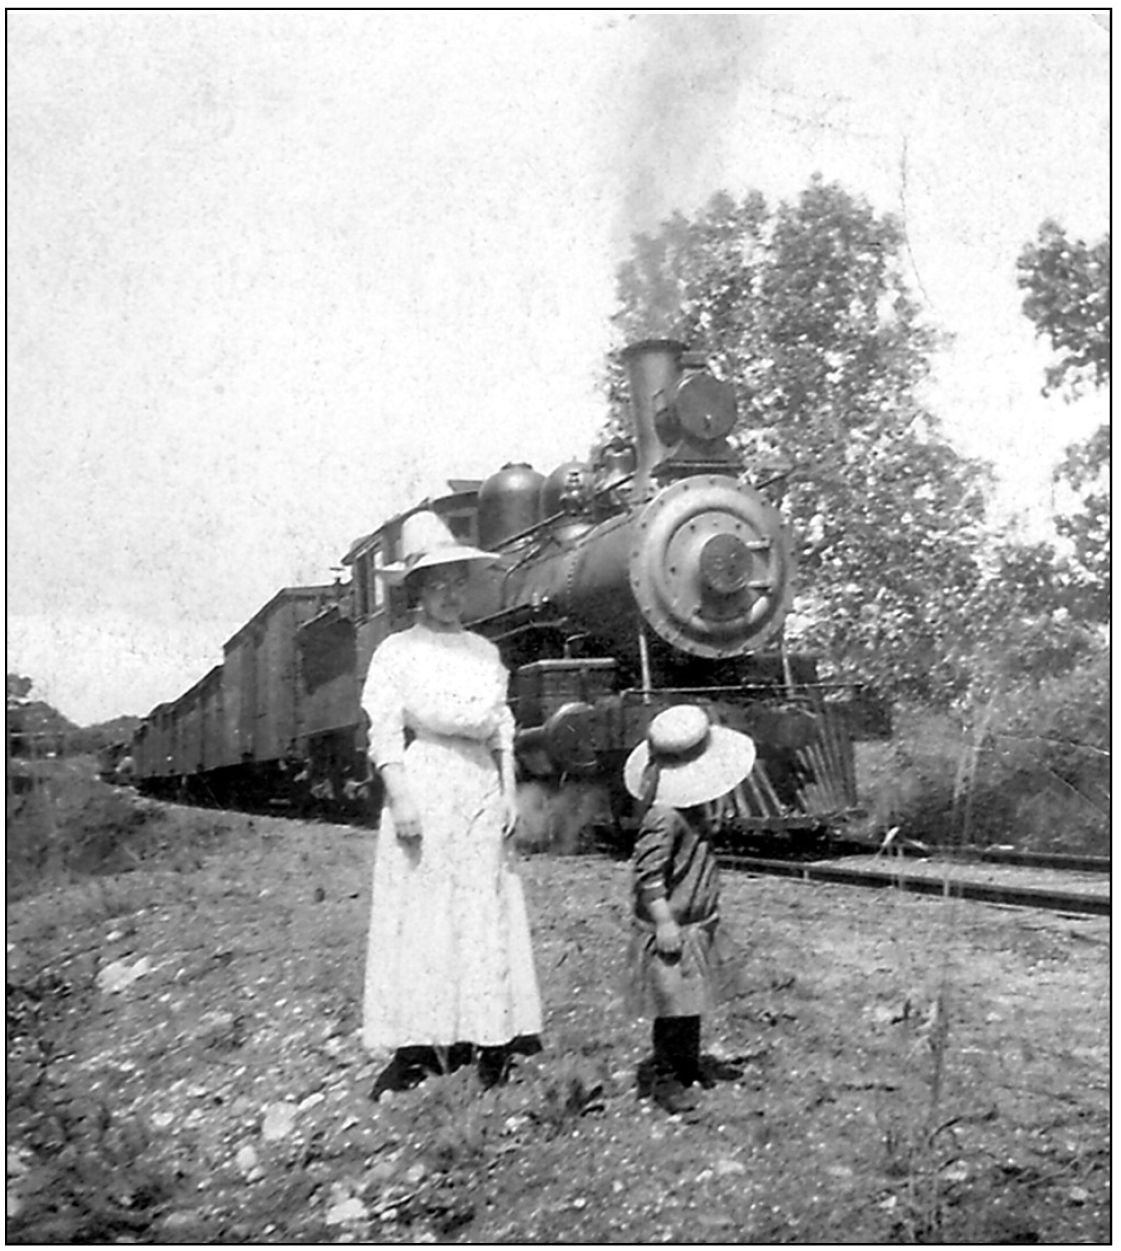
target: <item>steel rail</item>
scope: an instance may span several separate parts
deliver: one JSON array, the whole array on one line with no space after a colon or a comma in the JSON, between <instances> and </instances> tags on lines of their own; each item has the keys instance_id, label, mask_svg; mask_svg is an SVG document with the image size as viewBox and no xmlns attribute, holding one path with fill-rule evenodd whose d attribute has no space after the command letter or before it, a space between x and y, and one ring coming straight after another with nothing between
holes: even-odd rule
<instances>
[{"instance_id":1,"label":"steel rail","mask_svg":"<svg viewBox=\"0 0 1121 1251\"><path fill-rule=\"evenodd\" d=\"M738 856L720 855L721 864L738 871L798 878L802 880L876 888L892 888L911 893L935 895L1063 912L1110 915L1111 903L1109 896L1083 894L1047 888L1020 887L988 883L906 876L900 872L852 868L816 863L802 863Z\"/></svg>"},{"instance_id":2,"label":"steel rail","mask_svg":"<svg viewBox=\"0 0 1121 1251\"><path fill-rule=\"evenodd\" d=\"M1014 849L948 845L931 847L931 852L938 856L962 862L981 861L992 863L1085 872L1111 872L1111 857L1073 853L1055 853L1024 851Z\"/></svg>"}]
</instances>

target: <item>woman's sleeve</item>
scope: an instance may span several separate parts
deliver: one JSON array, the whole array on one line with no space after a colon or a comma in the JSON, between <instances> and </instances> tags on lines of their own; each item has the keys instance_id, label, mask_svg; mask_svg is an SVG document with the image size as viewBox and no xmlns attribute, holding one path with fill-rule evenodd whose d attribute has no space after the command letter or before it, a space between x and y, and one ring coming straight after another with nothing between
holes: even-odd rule
<instances>
[{"instance_id":1,"label":"woman's sleeve","mask_svg":"<svg viewBox=\"0 0 1121 1251\"><path fill-rule=\"evenodd\" d=\"M634 852L634 877L637 894L647 906L652 900L667 898L667 868L673 846L674 830L674 811L664 806L655 805L648 809L642 821L636 841Z\"/></svg>"},{"instance_id":2,"label":"woman's sleeve","mask_svg":"<svg viewBox=\"0 0 1121 1251\"><path fill-rule=\"evenodd\" d=\"M392 650L383 643L373 655L363 689L361 705L369 718L368 737L368 754L377 769L389 764L404 763L404 711L394 666L391 659Z\"/></svg>"},{"instance_id":3,"label":"woman's sleeve","mask_svg":"<svg viewBox=\"0 0 1121 1251\"><path fill-rule=\"evenodd\" d=\"M495 650L494 662L497 670L496 681L496 726L487 743L490 750L512 754L515 729L515 722L507 700L509 674Z\"/></svg>"},{"instance_id":4,"label":"woman's sleeve","mask_svg":"<svg viewBox=\"0 0 1121 1251\"><path fill-rule=\"evenodd\" d=\"M513 753L515 726L513 715L508 705L504 700L498 712L498 723L489 743L491 751L500 751L506 753Z\"/></svg>"}]
</instances>

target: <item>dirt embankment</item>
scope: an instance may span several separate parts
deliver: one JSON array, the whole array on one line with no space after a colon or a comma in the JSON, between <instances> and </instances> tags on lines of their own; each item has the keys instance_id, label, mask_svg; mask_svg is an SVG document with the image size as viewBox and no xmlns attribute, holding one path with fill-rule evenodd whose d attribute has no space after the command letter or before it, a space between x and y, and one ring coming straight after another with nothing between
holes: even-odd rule
<instances>
[{"instance_id":1,"label":"dirt embankment","mask_svg":"<svg viewBox=\"0 0 1121 1251\"><path fill-rule=\"evenodd\" d=\"M482 1094L469 1067L372 1106L366 1096L376 1070L357 1039L372 836L361 830L159 807L130 860L134 871L82 880L9 906L9 1240L176 1242L1065 1242L1109 1240L1109 922L769 879L725 878L724 913L749 953L752 992L705 1025L705 1049L743 1061L744 1078L706 1092L695 1116L671 1119L634 1097L634 1067L647 1052L648 1026L626 1019L618 1002L627 915L626 866L605 859L528 859L524 865L547 1020L544 1053L521 1061L509 1085Z\"/></svg>"}]
</instances>

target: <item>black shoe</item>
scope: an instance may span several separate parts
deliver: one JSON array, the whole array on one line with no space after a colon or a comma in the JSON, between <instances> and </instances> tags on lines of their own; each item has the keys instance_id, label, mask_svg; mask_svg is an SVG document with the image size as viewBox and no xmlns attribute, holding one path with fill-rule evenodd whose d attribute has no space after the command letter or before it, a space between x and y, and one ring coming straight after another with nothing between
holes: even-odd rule
<instances>
[{"instance_id":1,"label":"black shoe","mask_svg":"<svg viewBox=\"0 0 1121 1251\"><path fill-rule=\"evenodd\" d=\"M637 1066L637 1098L642 1099L651 1098L664 1110L672 1114L676 1114L694 1110L698 1105L698 1095L689 1088L690 1083L681 1079L672 1066L654 1056L649 1056Z\"/></svg>"},{"instance_id":2,"label":"black shoe","mask_svg":"<svg viewBox=\"0 0 1121 1251\"><path fill-rule=\"evenodd\" d=\"M480 1083L483 1089L489 1089L508 1081L511 1061L507 1046L497 1046L495 1047L480 1047L477 1068Z\"/></svg>"},{"instance_id":3,"label":"black shoe","mask_svg":"<svg viewBox=\"0 0 1121 1251\"><path fill-rule=\"evenodd\" d=\"M655 1103L669 1114L674 1115L695 1111L699 1102L696 1092L684 1085L677 1077L660 1074L653 1081L652 1096Z\"/></svg>"},{"instance_id":4,"label":"black shoe","mask_svg":"<svg viewBox=\"0 0 1121 1251\"><path fill-rule=\"evenodd\" d=\"M418 1061L406 1058L399 1051L378 1076L370 1092L369 1098L376 1103L388 1091L402 1091L416 1088L431 1072L430 1067Z\"/></svg>"},{"instance_id":5,"label":"black shoe","mask_svg":"<svg viewBox=\"0 0 1121 1251\"><path fill-rule=\"evenodd\" d=\"M458 1042L446 1049L446 1073L453 1073L472 1063L475 1055L475 1048L470 1042Z\"/></svg>"},{"instance_id":6,"label":"black shoe","mask_svg":"<svg viewBox=\"0 0 1121 1251\"><path fill-rule=\"evenodd\" d=\"M734 1082L743 1078L744 1070L742 1066L707 1054L701 1056L697 1065L697 1069L694 1080L706 1089L711 1089L721 1082Z\"/></svg>"}]
</instances>

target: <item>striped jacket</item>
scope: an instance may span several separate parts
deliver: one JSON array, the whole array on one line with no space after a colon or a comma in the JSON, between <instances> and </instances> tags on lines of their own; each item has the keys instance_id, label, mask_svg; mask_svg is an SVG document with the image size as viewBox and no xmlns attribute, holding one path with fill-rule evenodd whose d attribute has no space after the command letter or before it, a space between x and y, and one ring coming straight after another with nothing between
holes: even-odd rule
<instances>
[{"instance_id":1,"label":"striped jacket","mask_svg":"<svg viewBox=\"0 0 1121 1251\"><path fill-rule=\"evenodd\" d=\"M640 827L634 851L633 870L635 916L638 920L653 923L649 907L651 900L666 898L676 923L683 925L704 921L718 914L719 878L717 863L707 830L698 817L689 821L683 811L655 804L647 812Z\"/></svg>"}]
</instances>

